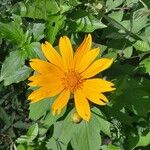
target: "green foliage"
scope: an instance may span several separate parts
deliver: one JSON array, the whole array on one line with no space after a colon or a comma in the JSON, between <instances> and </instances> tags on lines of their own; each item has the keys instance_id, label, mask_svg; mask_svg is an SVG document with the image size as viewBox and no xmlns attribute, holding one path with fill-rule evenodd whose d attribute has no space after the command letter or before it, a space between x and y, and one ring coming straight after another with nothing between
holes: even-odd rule
<instances>
[{"instance_id":1,"label":"green foliage","mask_svg":"<svg viewBox=\"0 0 150 150\"><path fill-rule=\"evenodd\" d=\"M4 80L4 86L9 85L13 83L17 83L24 80L28 77L31 72L31 69L28 67L24 65L26 57L23 51L21 51L17 50L19 51L14 51L10 53L10 55L4 62L1 69L1 74L0 81ZM13 64L13 68L12 66Z\"/></svg>"},{"instance_id":2,"label":"green foliage","mask_svg":"<svg viewBox=\"0 0 150 150\"><path fill-rule=\"evenodd\" d=\"M8 23L4 23L0 22L0 28L1 28L0 32L0 36L17 44L18 45L20 45L24 43L26 38L26 36L23 32L22 28L20 26L17 22L11 21L13 22Z\"/></svg>"},{"instance_id":3,"label":"green foliage","mask_svg":"<svg viewBox=\"0 0 150 150\"><path fill-rule=\"evenodd\" d=\"M64 27L65 19L66 19L65 16L61 15L58 15L54 16L50 16L47 23L47 30L46 35L48 40L52 43L55 41L56 36L60 29L62 29Z\"/></svg>"},{"instance_id":4,"label":"green foliage","mask_svg":"<svg viewBox=\"0 0 150 150\"><path fill-rule=\"evenodd\" d=\"M137 42L132 45L135 47L135 49L143 52L150 51L150 46L148 42L137 40L139 41L135 41Z\"/></svg>"},{"instance_id":5,"label":"green foliage","mask_svg":"<svg viewBox=\"0 0 150 150\"><path fill-rule=\"evenodd\" d=\"M147 58L146 58L140 62L140 63L144 69L146 74L147 72L150 76L150 57L149 57Z\"/></svg>"},{"instance_id":6,"label":"green foliage","mask_svg":"<svg viewBox=\"0 0 150 150\"><path fill-rule=\"evenodd\" d=\"M87 1L75 0L19 0L2 0L0 3L0 64L1 68L0 77L0 149L29 150L72 150L70 149L79 150L136 150L140 149L145 150L150 150L150 69L150 2L145 0L91 0ZM110 69L101 74L102 77L112 81L115 85L116 89L112 94L108 93L109 103L105 106L91 105L92 119L88 122L82 121L78 123L74 123L71 118L72 114L75 112L74 105L71 101L66 108L64 108L61 114L56 116L52 115L51 107L56 97L42 100L36 103L31 103L26 99L31 91L27 85L27 78L31 75L32 70L29 66L30 59L35 58L46 60L41 50L41 42L48 41L53 44L57 50L59 36L68 35L75 46L79 44L90 31L93 38L93 47L100 47L101 53L98 57L114 58L114 63Z\"/></svg>"}]
</instances>

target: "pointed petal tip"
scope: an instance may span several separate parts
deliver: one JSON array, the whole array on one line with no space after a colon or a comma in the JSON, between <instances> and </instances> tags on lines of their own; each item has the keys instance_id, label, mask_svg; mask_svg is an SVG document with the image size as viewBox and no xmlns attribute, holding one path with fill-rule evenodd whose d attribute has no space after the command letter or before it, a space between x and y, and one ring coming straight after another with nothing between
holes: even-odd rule
<instances>
[{"instance_id":1,"label":"pointed petal tip","mask_svg":"<svg viewBox=\"0 0 150 150\"><path fill-rule=\"evenodd\" d=\"M47 42L49 41L45 41L44 44L46 44L46 45L51 43Z\"/></svg>"},{"instance_id":2,"label":"pointed petal tip","mask_svg":"<svg viewBox=\"0 0 150 150\"><path fill-rule=\"evenodd\" d=\"M92 39L92 37L90 33L89 33L87 37L87 38Z\"/></svg>"},{"instance_id":3,"label":"pointed petal tip","mask_svg":"<svg viewBox=\"0 0 150 150\"><path fill-rule=\"evenodd\" d=\"M91 117L90 113L89 115L85 114L86 115L82 116L79 114L78 114L84 121L89 122Z\"/></svg>"},{"instance_id":4,"label":"pointed petal tip","mask_svg":"<svg viewBox=\"0 0 150 150\"><path fill-rule=\"evenodd\" d=\"M61 110L60 109L56 109L52 108L52 115L55 116L60 114L61 112Z\"/></svg>"},{"instance_id":5,"label":"pointed petal tip","mask_svg":"<svg viewBox=\"0 0 150 150\"><path fill-rule=\"evenodd\" d=\"M89 122L91 117L92 116L85 116L87 117L83 118L85 121Z\"/></svg>"},{"instance_id":6,"label":"pointed petal tip","mask_svg":"<svg viewBox=\"0 0 150 150\"><path fill-rule=\"evenodd\" d=\"M32 92L28 97L27 99L31 101L32 101L33 97L32 93L34 92Z\"/></svg>"},{"instance_id":7,"label":"pointed petal tip","mask_svg":"<svg viewBox=\"0 0 150 150\"><path fill-rule=\"evenodd\" d=\"M52 115L55 116L56 116L56 112L52 107Z\"/></svg>"}]
</instances>

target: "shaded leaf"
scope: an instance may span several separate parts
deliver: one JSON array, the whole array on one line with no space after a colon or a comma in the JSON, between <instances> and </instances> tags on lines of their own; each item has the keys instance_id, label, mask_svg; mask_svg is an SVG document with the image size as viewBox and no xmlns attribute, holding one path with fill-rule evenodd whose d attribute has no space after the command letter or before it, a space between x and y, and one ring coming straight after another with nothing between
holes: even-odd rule
<instances>
[{"instance_id":1,"label":"shaded leaf","mask_svg":"<svg viewBox=\"0 0 150 150\"><path fill-rule=\"evenodd\" d=\"M50 109L50 99L45 99L43 100L42 100L38 102L34 103L30 103L30 107L29 108L30 112L29 113L29 117L33 120L37 120L38 119L46 113L46 111Z\"/></svg>"}]
</instances>

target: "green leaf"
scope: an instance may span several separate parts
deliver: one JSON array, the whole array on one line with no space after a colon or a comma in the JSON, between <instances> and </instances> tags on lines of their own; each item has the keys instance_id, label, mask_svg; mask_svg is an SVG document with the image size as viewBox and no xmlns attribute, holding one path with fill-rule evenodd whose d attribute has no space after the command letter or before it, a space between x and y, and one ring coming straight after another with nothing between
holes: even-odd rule
<instances>
[{"instance_id":1,"label":"green leaf","mask_svg":"<svg viewBox=\"0 0 150 150\"><path fill-rule=\"evenodd\" d=\"M31 146L24 144L25 145L21 144L20 144L17 146L17 150L34 150L34 148L35 147Z\"/></svg>"},{"instance_id":2,"label":"green leaf","mask_svg":"<svg viewBox=\"0 0 150 150\"><path fill-rule=\"evenodd\" d=\"M54 149L58 146L60 149L65 150L67 149L67 146L69 142L74 134L73 131L74 133L74 128L75 124L73 124L73 122L71 120L71 114L72 114L74 110L72 111L71 111L63 121L60 121L54 124L54 132L52 138L51 137L47 143L46 147L49 149Z\"/></svg>"},{"instance_id":3,"label":"green leaf","mask_svg":"<svg viewBox=\"0 0 150 150\"><path fill-rule=\"evenodd\" d=\"M149 35L150 31L150 26L149 26L145 28L145 31L144 36L145 34L144 38L146 38L146 42L147 40L150 44L150 33Z\"/></svg>"},{"instance_id":4,"label":"green leaf","mask_svg":"<svg viewBox=\"0 0 150 150\"><path fill-rule=\"evenodd\" d=\"M17 147L17 150L26 150L26 149L23 144L19 144Z\"/></svg>"},{"instance_id":5,"label":"green leaf","mask_svg":"<svg viewBox=\"0 0 150 150\"><path fill-rule=\"evenodd\" d=\"M136 50L143 52L150 51L150 46L148 42L139 40L137 41L132 45L134 46Z\"/></svg>"},{"instance_id":6,"label":"green leaf","mask_svg":"<svg viewBox=\"0 0 150 150\"><path fill-rule=\"evenodd\" d=\"M128 29L125 27L120 23L114 19L108 16L104 15L104 18L112 25L116 28L122 30L127 33L132 37L136 39L141 39L138 37L139 36L133 33ZM128 20L126 21L129 23L130 23Z\"/></svg>"},{"instance_id":7,"label":"green leaf","mask_svg":"<svg viewBox=\"0 0 150 150\"><path fill-rule=\"evenodd\" d=\"M134 33L137 33L142 29L147 26L148 18L148 16L149 14L145 12L148 12L148 9L144 8L141 9L139 9L133 13L132 27L131 31Z\"/></svg>"},{"instance_id":8,"label":"green leaf","mask_svg":"<svg viewBox=\"0 0 150 150\"><path fill-rule=\"evenodd\" d=\"M81 4L82 3L77 0L67 0L69 1L61 0L55 0L59 3L60 9L61 14L70 10L74 9L77 5Z\"/></svg>"},{"instance_id":9,"label":"green leaf","mask_svg":"<svg viewBox=\"0 0 150 150\"><path fill-rule=\"evenodd\" d=\"M69 113L65 119L66 120L60 121L54 124L54 132L52 138L48 141L47 146L47 148L51 149L55 149L58 144L60 148L65 150L70 140L71 140L71 144L74 150L82 149L91 150L95 149L93 150L99 149L101 142L100 131L104 132L105 134L110 135L110 123L107 121L105 119L103 115L98 108L93 108L92 111L92 117L90 121L88 122L82 121L81 123L77 124L73 123L71 120L71 116L74 111L74 110Z\"/></svg>"},{"instance_id":10,"label":"green leaf","mask_svg":"<svg viewBox=\"0 0 150 150\"><path fill-rule=\"evenodd\" d=\"M60 12L60 8L58 6L57 2L54 0L48 1L50 0L41 0L43 1L37 0L29 0L31 1L27 1L27 3L23 4L20 3L21 10L23 10L23 12L21 12L22 17L38 18L39 19L48 19L48 16L54 14L56 14L59 10Z\"/></svg>"},{"instance_id":11,"label":"green leaf","mask_svg":"<svg viewBox=\"0 0 150 150\"><path fill-rule=\"evenodd\" d=\"M32 69L26 66L23 66L17 70L12 74L4 78L4 84L5 86L9 85L13 83L20 83L18 82L23 81L28 78L32 71Z\"/></svg>"},{"instance_id":12,"label":"green leaf","mask_svg":"<svg viewBox=\"0 0 150 150\"><path fill-rule=\"evenodd\" d=\"M46 26L46 35L49 41L52 43L55 41L56 36L60 29L62 29L64 25L65 21L66 18L62 15L56 15L54 16L55 15L51 16L48 18L48 22Z\"/></svg>"},{"instance_id":13,"label":"green leaf","mask_svg":"<svg viewBox=\"0 0 150 150\"><path fill-rule=\"evenodd\" d=\"M120 150L122 149L117 146L110 144L106 146L106 145L101 146L101 150Z\"/></svg>"},{"instance_id":14,"label":"green leaf","mask_svg":"<svg viewBox=\"0 0 150 150\"><path fill-rule=\"evenodd\" d=\"M24 51L18 50L19 51L14 51L10 53L9 57L7 57L2 66L1 70L1 74L0 81L4 80L4 84L7 85L9 85L13 83L17 83L24 80L28 77L31 72L31 69L26 66L24 66L25 60L27 56L26 55ZM13 68L12 66L13 64Z\"/></svg>"},{"instance_id":15,"label":"green leaf","mask_svg":"<svg viewBox=\"0 0 150 150\"><path fill-rule=\"evenodd\" d=\"M45 60L45 57L41 49L41 44L38 42L33 42L29 44L24 47L24 49L26 52L28 57L31 58L39 58L43 60Z\"/></svg>"},{"instance_id":16,"label":"green leaf","mask_svg":"<svg viewBox=\"0 0 150 150\"><path fill-rule=\"evenodd\" d=\"M124 1L125 0L107 0L106 3L107 11L109 11L121 5Z\"/></svg>"},{"instance_id":17,"label":"green leaf","mask_svg":"<svg viewBox=\"0 0 150 150\"><path fill-rule=\"evenodd\" d=\"M74 136L72 137L71 144L74 150L95 150L99 149L99 148L101 144L100 130L97 125L97 124L92 123L88 122L84 122L84 121L82 122L78 125L77 126L75 130Z\"/></svg>"},{"instance_id":18,"label":"green leaf","mask_svg":"<svg viewBox=\"0 0 150 150\"><path fill-rule=\"evenodd\" d=\"M40 121L41 125L42 123L42 127L40 127L39 132L40 135L44 135L46 133L50 126L54 124L59 118L63 116L66 110L67 109L63 109L61 113L58 115L54 116L51 111L41 120Z\"/></svg>"},{"instance_id":19,"label":"green leaf","mask_svg":"<svg viewBox=\"0 0 150 150\"><path fill-rule=\"evenodd\" d=\"M89 14L85 13L86 14L81 14L84 16L77 18L79 19L70 20L68 23L69 26L71 31L74 32L80 32L78 31L87 32L92 32L97 29L106 28L107 26L102 23L101 20L100 20Z\"/></svg>"},{"instance_id":20,"label":"green leaf","mask_svg":"<svg viewBox=\"0 0 150 150\"><path fill-rule=\"evenodd\" d=\"M140 1L138 0L133 0L135 1L127 0L126 0L126 4L128 7L132 7Z\"/></svg>"},{"instance_id":21,"label":"green leaf","mask_svg":"<svg viewBox=\"0 0 150 150\"><path fill-rule=\"evenodd\" d=\"M28 130L27 134L25 135L23 135L17 139L17 143L23 143L28 144L25 146L32 145L33 140L37 137L39 131L38 126L38 124L36 123L32 125Z\"/></svg>"},{"instance_id":22,"label":"green leaf","mask_svg":"<svg viewBox=\"0 0 150 150\"><path fill-rule=\"evenodd\" d=\"M29 128L29 124L20 120L18 121L16 121L13 125L13 127L20 129L28 129Z\"/></svg>"},{"instance_id":23,"label":"green leaf","mask_svg":"<svg viewBox=\"0 0 150 150\"><path fill-rule=\"evenodd\" d=\"M24 34L22 29L20 25L20 24L17 23L13 21L9 23L4 23L0 22L0 30L1 28L0 33L0 37L2 37L6 39L7 40L9 40L13 42L19 46L21 46L24 42L25 44L26 38L25 34Z\"/></svg>"},{"instance_id":24,"label":"green leaf","mask_svg":"<svg viewBox=\"0 0 150 150\"><path fill-rule=\"evenodd\" d=\"M149 99L150 101L149 93L145 90L144 89L144 85L141 84L141 83L134 79L128 77L127 75L126 79L124 75L123 77L123 81L122 79L121 83L120 84L120 80L117 85L116 84L117 88L116 92L117 94L114 98L113 105L112 109L118 111L124 109L122 108L127 108L135 114L139 116L147 116L147 114L149 111L150 106Z\"/></svg>"},{"instance_id":25,"label":"green leaf","mask_svg":"<svg viewBox=\"0 0 150 150\"><path fill-rule=\"evenodd\" d=\"M0 112L1 116L0 114L0 119L4 121L2 122L6 123L4 124L10 126L11 124L11 120L10 122L9 116L5 110L3 110L5 109L0 106Z\"/></svg>"},{"instance_id":26,"label":"green leaf","mask_svg":"<svg viewBox=\"0 0 150 150\"><path fill-rule=\"evenodd\" d=\"M116 12L112 12L111 14L107 15L112 18L118 22L121 22L123 17L123 11L118 11Z\"/></svg>"},{"instance_id":27,"label":"green leaf","mask_svg":"<svg viewBox=\"0 0 150 150\"><path fill-rule=\"evenodd\" d=\"M38 124L36 123L32 125L29 129L27 133L27 135L30 139L31 141L35 139L37 137L38 133Z\"/></svg>"},{"instance_id":28,"label":"green leaf","mask_svg":"<svg viewBox=\"0 0 150 150\"><path fill-rule=\"evenodd\" d=\"M115 60L117 58L118 52L117 50L109 52L106 54L102 56L105 58L113 58Z\"/></svg>"},{"instance_id":29,"label":"green leaf","mask_svg":"<svg viewBox=\"0 0 150 150\"><path fill-rule=\"evenodd\" d=\"M41 23L37 23L33 25L32 32L34 40L35 41L40 41L43 37L44 39L44 33L45 25Z\"/></svg>"},{"instance_id":30,"label":"green leaf","mask_svg":"<svg viewBox=\"0 0 150 150\"><path fill-rule=\"evenodd\" d=\"M101 109L99 109L95 107L93 109L92 107L92 112L93 118L96 122L98 127L99 126L101 127L99 127L102 132L109 136L110 136L111 132L110 134L110 122L108 122L100 110ZM94 124L94 121L93 122Z\"/></svg>"},{"instance_id":31,"label":"green leaf","mask_svg":"<svg viewBox=\"0 0 150 150\"><path fill-rule=\"evenodd\" d=\"M30 103L30 105L29 110L30 110L29 114L29 118L33 119L31 120L36 120L43 116L45 113L46 115L46 113L50 108L50 99L48 98L46 99L45 99L35 103Z\"/></svg>"},{"instance_id":32,"label":"green leaf","mask_svg":"<svg viewBox=\"0 0 150 150\"><path fill-rule=\"evenodd\" d=\"M140 62L140 64L143 68L144 67L146 74L147 72L150 76L150 57L146 58Z\"/></svg>"},{"instance_id":33,"label":"green leaf","mask_svg":"<svg viewBox=\"0 0 150 150\"><path fill-rule=\"evenodd\" d=\"M142 146L146 146L150 144L150 133L149 131L146 135L142 135L130 136L129 139L129 149L133 150L134 149L137 147Z\"/></svg>"},{"instance_id":34,"label":"green leaf","mask_svg":"<svg viewBox=\"0 0 150 150\"><path fill-rule=\"evenodd\" d=\"M132 46L125 48L123 51L124 57L126 58L130 58L132 55L133 51L133 47Z\"/></svg>"},{"instance_id":35,"label":"green leaf","mask_svg":"<svg viewBox=\"0 0 150 150\"><path fill-rule=\"evenodd\" d=\"M136 147L141 146L148 146L146 145L150 144L150 132L148 133L144 136L144 135L139 137L139 140L136 146Z\"/></svg>"},{"instance_id":36,"label":"green leaf","mask_svg":"<svg viewBox=\"0 0 150 150\"><path fill-rule=\"evenodd\" d=\"M100 110L95 107L92 110L92 116L90 121L88 122L83 121L79 124L76 125L74 131L73 136L71 140L71 144L74 150L80 150L78 149L85 150L83 149L90 150L95 150L99 149L101 144L101 140L100 131L104 132L105 134L110 136L110 123L106 120L105 119L103 115Z\"/></svg>"}]
</instances>

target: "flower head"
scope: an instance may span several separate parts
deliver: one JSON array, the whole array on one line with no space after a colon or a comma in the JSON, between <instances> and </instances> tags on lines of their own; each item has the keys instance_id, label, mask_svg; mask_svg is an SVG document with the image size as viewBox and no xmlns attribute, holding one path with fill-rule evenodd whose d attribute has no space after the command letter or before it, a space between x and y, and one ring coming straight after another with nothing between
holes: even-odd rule
<instances>
[{"instance_id":1,"label":"flower head","mask_svg":"<svg viewBox=\"0 0 150 150\"><path fill-rule=\"evenodd\" d=\"M69 101L71 93L74 95L74 99L76 110L80 117L87 121L90 119L91 115L89 101L99 105L104 105L108 102L107 98L102 94L105 92L112 91L116 88L113 88L114 84L110 82L103 79L97 78L92 78L92 77L106 69L112 64L113 60L107 58L103 58L95 60L99 52L99 48L91 49L92 42L92 38L90 33L83 41L74 53L70 40L67 36L61 37L59 41L59 48L60 52L57 52L50 43L46 42L41 45L43 52L48 61L44 61L39 59L31 59L30 66L38 73L30 77L29 80L30 81L29 86L35 86L40 87L31 93L28 98L30 100L33 102L36 102L48 97L52 97L58 95L52 106L52 114L59 114L61 111L67 104Z\"/></svg>"}]
</instances>

